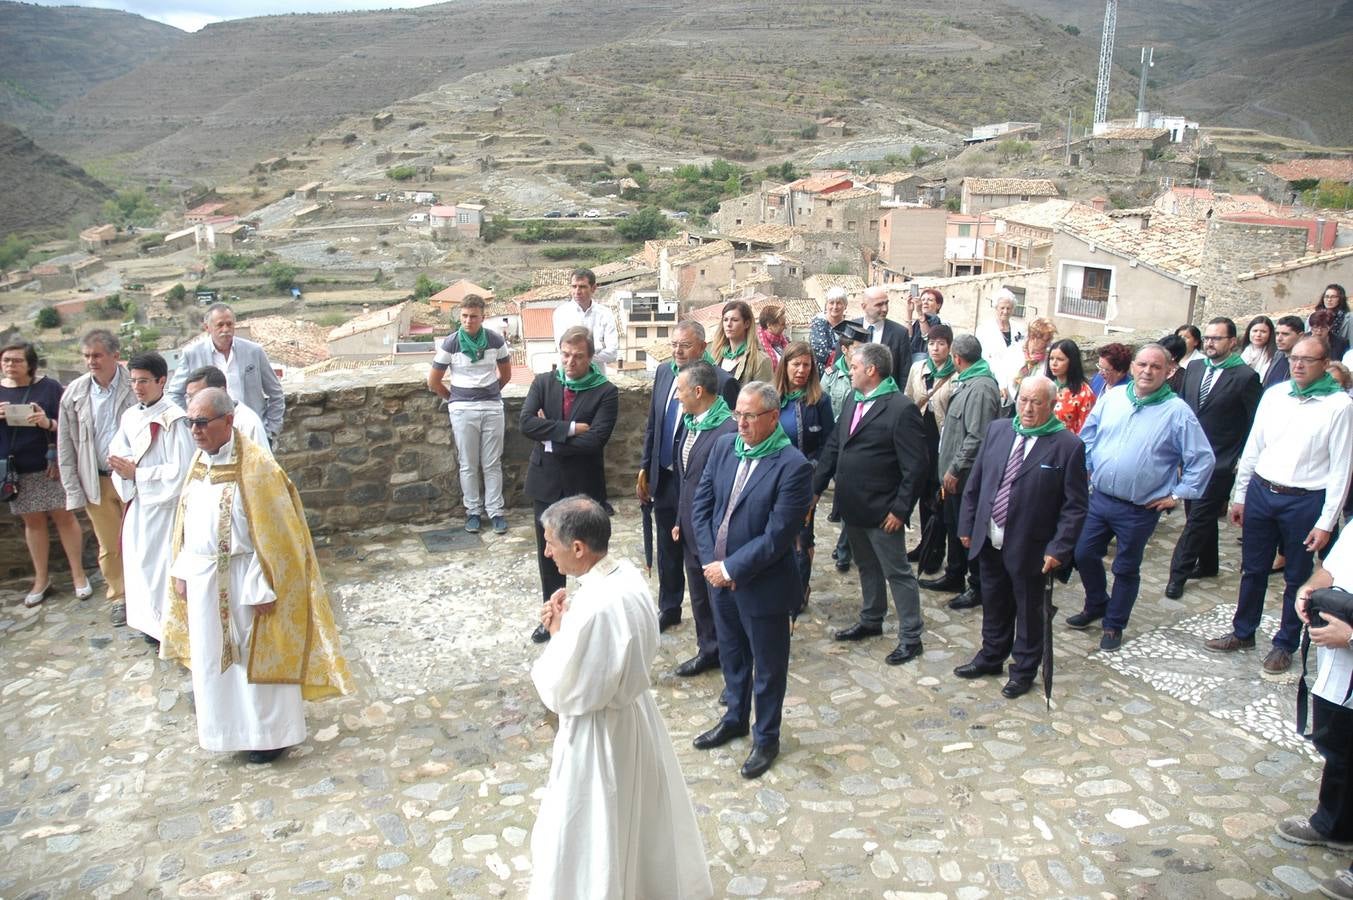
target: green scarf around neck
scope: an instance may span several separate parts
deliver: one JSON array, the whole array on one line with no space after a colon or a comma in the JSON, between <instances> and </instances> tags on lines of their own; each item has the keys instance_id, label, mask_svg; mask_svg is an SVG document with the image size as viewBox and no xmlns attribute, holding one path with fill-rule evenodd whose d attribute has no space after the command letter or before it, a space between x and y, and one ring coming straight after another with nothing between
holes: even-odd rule
<instances>
[{"instance_id":1,"label":"green scarf around neck","mask_svg":"<svg viewBox=\"0 0 1353 900\"><path fill-rule=\"evenodd\" d=\"M807 389L798 389L790 392L781 398L780 405L781 409L783 409L795 401L805 396Z\"/></svg>"},{"instance_id":2,"label":"green scarf around neck","mask_svg":"<svg viewBox=\"0 0 1353 900\"><path fill-rule=\"evenodd\" d=\"M1049 435L1065 429L1065 424L1057 416L1053 415L1043 424L1034 428L1025 428L1022 424L1017 413L1011 423L1016 434L1026 438Z\"/></svg>"},{"instance_id":3,"label":"green scarf around neck","mask_svg":"<svg viewBox=\"0 0 1353 900\"><path fill-rule=\"evenodd\" d=\"M834 363L833 368L843 376L850 377L848 354L840 353Z\"/></svg>"},{"instance_id":4,"label":"green scarf around neck","mask_svg":"<svg viewBox=\"0 0 1353 900\"><path fill-rule=\"evenodd\" d=\"M1290 383L1290 395L1299 399L1324 396L1340 392L1342 388L1328 371L1320 378L1303 388L1299 387L1294 378Z\"/></svg>"},{"instance_id":5,"label":"green scarf around neck","mask_svg":"<svg viewBox=\"0 0 1353 900\"><path fill-rule=\"evenodd\" d=\"M700 359L705 362L717 367L717 363L706 348ZM678 373L682 370L674 360L669 363L674 374Z\"/></svg>"},{"instance_id":6,"label":"green scarf around neck","mask_svg":"<svg viewBox=\"0 0 1353 900\"><path fill-rule=\"evenodd\" d=\"M791 441L781 426L777 424L776 428L768 437L752 448L748 448L740 434L734 441L735 454L742 460L757 460L774 454L787 447L791 446Z\"/></svg>"},{"instance_id":7,"label":"green scarf around neck","mask_svg":"<svg viewBox=\"0 0 1353 900\"><path fill-rule=\"evenodd\" d=\"M711 430L717 427L730 418L731 412L723 396L718 396L713 404L698 421L695 417L689 414L683 414L683 422L687 431L700 432Z\"/></svg>"},{"instance_id":8,"label":"green scarf around neck","mask_svg":"<svg viewBox=\"0 0 1353 900\"><path fill-rule=\"evenodd\" d=\"M899 391L896 381L890 376L882 381L882 382L866 395L858 390L854 390L854 398L857 403L865 403Z\"/></svg>"},{"instance_id":9,"label":"green scarf around neck","mask_svg":"<svg viewBox=\"0 0 1353 900\"><path fill-rule=\"evenodd\" d=\"M742 356L747 352L750 341L749 337L735 350L730 345L725 347L722 354L724 359L735 359Z\"/></svg>"},{"instance_id":10,"label":"green scarf around neck","mask_svg":"<svg viewBox=\"0 0 1353 900\"><path fill-rule=\"evenodd\" d=\"M462 326L457 332L457 338L461 352L470 358L471 362L478 362L483 356L487 348L488 341L486 330L481 327L477 337L471 336Z\"/></svg>"},{"instance_id":11,"label":"green scarf around neck","mask_svg":"<svg viewBox=\"0 0 1353 900\"><path fill-rule=\"evenodd\" d=\"M936 380L947 377L955 371L955 367L952 357L947 358L943 367L937 367L931 358L927 355L926 363L929 373Z\"/></svg>"},{"instance_id":12,"label":"green scarf around neck","mask_svg":"<svg viewBox=\"0 0 1353 900\"><path fill-rule=\"evenodd\" d=\"M596 363L590 363L588 374L576 380L568 378L563 367L556 369L556 377L563 386L576 392L586 391L607 383L606 377Z\"/></svg>"},{"instance_id":13,"label":"green scarf around neck","mask_svg":"<svg viewBox=\"0 0 1353 900\"><path fill-rule=\"evenodd\" d=\"M1219 363L1215 363L1210 359L1204 357L1205 368L1212 369L1228 369L1245 364L1240 354L1233 352L1225 359Z\"/></svg>"},{"instance_id":14,"label":"green scarf around neck","mask_svg":"<svg viewBox=\"0 0 1353 900\"><path fill-rule=\"evenodd\" d=\"M956 380L959 382L965 382L980 377L989 377L995 380L995 377L991 370L989 363L984 359L979 359L958 375Z\"/></svg>"},{"instance_id":15,"label":"green scarf around neck","mask_svg":"<svg viewBox=\"0 0 1353 900\"><path fill-rule=\"evenodd\" d=\"M1137 396L1135 381L1130 381L1126 389L1127 395L1135 410L1145 407L1162 403L1175 394L1168 384L1164 384L1153 393L1144 398Z\"/></svg>"}]
</instances>

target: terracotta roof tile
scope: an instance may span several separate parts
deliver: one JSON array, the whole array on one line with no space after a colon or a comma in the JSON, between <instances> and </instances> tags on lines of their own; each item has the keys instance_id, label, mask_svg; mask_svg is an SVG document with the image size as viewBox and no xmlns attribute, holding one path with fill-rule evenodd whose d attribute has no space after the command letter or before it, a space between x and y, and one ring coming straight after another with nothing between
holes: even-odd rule
<instances>
[{"instance_id":1,"label":"terracotta roof tile","mask_svg":"<svg viewBox=\"0 0 1353 900\"><path fill-rule=\"evenodd\" d=\"M1335 159L1303 159L1269 165L1265 167L1266 171L1286 181L1295 181L1315 179L1324 180L1353 181L1353 158L1337 158Z\"/></svg>"},{"instance_id":2,"label":"terracotta roof tile","mask_svg":"<svg viewBox=\"0 0 1353 900\"><path fill-rule=\"evenodd\" d=\"M1053 180L1049 179L987 178L964 178L963 183L970 193L988 195L1039 196L1057 197L1061 194Z\"/></svg>"}]
</instances>

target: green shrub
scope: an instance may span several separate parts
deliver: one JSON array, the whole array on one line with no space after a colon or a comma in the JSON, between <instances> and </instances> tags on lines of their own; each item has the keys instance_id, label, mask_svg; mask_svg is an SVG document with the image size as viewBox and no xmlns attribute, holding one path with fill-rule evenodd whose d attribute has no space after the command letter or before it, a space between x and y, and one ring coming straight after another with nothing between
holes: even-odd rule
<instances>
[{"instance_id":1,"label":"green shrub","mask_svg":"<svg viewBox=\"0 0 1353 900\"><path fill-rule=\"evenodd\" d=\"M386 171L386 176L392 180L401 181L406 181L415 177L417 171L415 167L408 165L399 165L391 168Z\"/></svg>"},{"instance_id":2,"label":"green shrub","mask_svg":"<svg viewBox=\"0 0 1353 900\"><path fill-rule=\"evenodd\" d=\"M60 314L54 307L47 306L40 309L36 317L36 324L39 328L46 329L58 327L62 324L62 318Z\"/></svg>"}]
</instances>

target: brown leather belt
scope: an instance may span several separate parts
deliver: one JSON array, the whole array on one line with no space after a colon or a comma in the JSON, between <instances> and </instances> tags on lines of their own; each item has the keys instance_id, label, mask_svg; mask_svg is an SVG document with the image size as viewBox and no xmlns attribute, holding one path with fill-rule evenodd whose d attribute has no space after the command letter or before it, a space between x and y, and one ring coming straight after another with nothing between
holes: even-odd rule
<instances>
[{"instance_id":1,"label":"brown leather belt","mask_svg":"<svg viewBox=\"0 0 1353 900\"><path fill-rule=\"evenodd\" d=\"M1275 494L1299 496L1312 494L1318 492L1311 490L1302 488L1283 485L1271 482L1256 474L1254 478L1260 486Z\"/></svg>"}]
</instances>

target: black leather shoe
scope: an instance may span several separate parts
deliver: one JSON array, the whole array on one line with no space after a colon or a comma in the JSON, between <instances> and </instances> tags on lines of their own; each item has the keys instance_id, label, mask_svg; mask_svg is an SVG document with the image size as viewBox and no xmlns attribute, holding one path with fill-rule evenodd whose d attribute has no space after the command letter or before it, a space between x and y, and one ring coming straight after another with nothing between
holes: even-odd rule
<instances>
[{"instance_id":1,"label":"black leather shoe","mask_svg":"<svg viewBox=\"0 0 1353 900\"><path fill-rule=\"evenodd\" d=\"M970 587L950 600L946 605L950 610L961 610L979 607L983 604L980 593L975 589Z\"/></svg>"},{"instance_id":2,"label":"black leather shoe","mask_svg":"<svg viewBox=\"0 0 1353 900\"><path fill-rule=\"evenodd\" d=\"M957 592L964 591L966 586L962 576L955 577L946 575L935 579L920 579L918 583L920 587L928 590L944 592L950 591Z\"/></svg>"},{"instance_id":3,"label":"black leather shoe","mask_svg":"<svg viewBox=\"0 0 1353 900\"><path fill-rule=\"evenodd\" d=\"M539 644L549 641L551 637L550 633L542 623L536 627L531 636L531 640L535 643Z\"/></svg>"},{"instance_id":4,"label":"black leather shoe","mask_svg":"<svg viewBox=\"0 0 1353 900\"><path fill-rule=\"evenodd\" d=\"M974 660L954 668L953 674L959 678L968 679L973 679L985 676L998 675L1004 671L1004 664L998 664L984 663Z\"/></svg>"},{"instance_id":5,"label":"black leather shoe","mask_svg":"<svg viewBox=\"0 0 1353 900\"><path fill-rule=\"evenodd\" d=\"M275 760L284 754L288 748L284 747L270 750L262 750L250 751L248 755L248 762L251 764L266 764Z\"/></svg>"},{"instance_id":6,"label":"black leather shoe","mask_svg":"<svg viewBox=\"0 0 1353 900\"><path fill-rule=\"evenodd\" d=\"M848 572L851 564L849 560L843 560L837 559L835 562L835 568L840 573Z\"/></svg>"},{"instance_id":7,"label":"black leather shoe","mask_svg":"<svg viewBox=\"0 0 1353 900\"><path fill-rule=\"evenodd\" d=\"M659 615L659 628L660 632L664 632L673 627L681 622L681 613L680 609L670 609L666 610L662 610Z\"/></svg>"},{"instance_id":8,"label":"black leather shoe","mask_svg":"<svg viewBox=\"0 0 1353 900\"><path fill-rule=\"evenodd\" d=\"M1022 679L1010 678L1001 690L1001 694L1008 699L1015 699L1027 693L1032 689L1033 683L1033 679Z\"/></svg>"},{"instance_id":9,"label":"black leather shoe","mask_svg":"<svg viewBox=\"0 0 1353 900\"><path fill-rule=\"evenodd\" d=\"M754 745L749 755L741 768L741 775L747 779L754 779L759 777L769 769L779 753L779 741L765 745Z\"/></svg>"},{"instance_id":10,"label":"black leather shoe","mask_svg":"<svg viewBox=\"0 0 1353 900\"><path fill-rule=\"evenodd\" d=\"M698 654L694 657L679 664L674 671L677 676L684 677L692 677L713 669L718 669L720 664L718 654Z\"/></svg>"},{"instance_id":11,"label":"black leather shoe","mask_svg":"<svg viewBox=\"0 0 1353 900\"><path fill-rule=\"evenodd\" d=\"M907 644L900 642L885 658L886 664L895 666L903 664L922 655L923 648L921 643Z\"/></svg>"},{"instance_id":12,"label":"black leather shoe","mask_svg":"<svg viewBox=\"0 0 1353 900\"><path fill-rule=\"evenodd\" d=\"M693 739L693 745L696 749L707 750L721 746L737 738L745 736L750 732L747 725L740 726L721 720L715 727L699 735Z\"/></svg>"},{"instance_id":13,"label":"black leather shoe","mask_svg":"<svg viewBox=\"0 0 1353 900\"><path fill-rule=\"evenodd\" d=\"M869 626L862 623L857 623L835 633L834 639L840 641L859 641L868 638L882 636L882 626Z\"/></svg>"},{"instance_id":14,"label":"black leather shoe","mask_svg":"<svg viewBox=\"0 0 1353 900\"><path fill-rule=\"evenodd\" d=\"M1196 567L1186 576L1187 580L1193 580L1213 578L1218 577L1219 573L1219 569L1214 569L1210 571L1204 571Z\"/></svg>"},{"instance_id":15,"label":"black leather shoe","mask_svg":"<svg viewBox=\"0 0 1353 900\"><path fill-rule=\"evenodd\" d=\"M909 562L916 562L920 560L920 548L919 544L916 548L908 552L906 556Z\"/></svg>"},{"instance_id":16,"label":"black leather shoe","mask_svg":"<svg viewBox=\"0 0 1353 900\"><path fill-rule=\"evenodd\" d=\"M1171 599L1179 599L1184 595L1184 580L1169 579L1164 591L1164 597Z\"/></svg>"},{"instance_id":17,"label":"black leather shoe","mask_svg":"<svg viewBox=\"0 0 1353 900\"><path fill-rule=\"evenodd\" d=\"M1087 610L1083 610L1080 612L1070 616L1066 619L1066 625L1071 628L1078 629L1085 629L1103 617L1103 613L1094 613Z\"/></svg>"}]
</instances>

